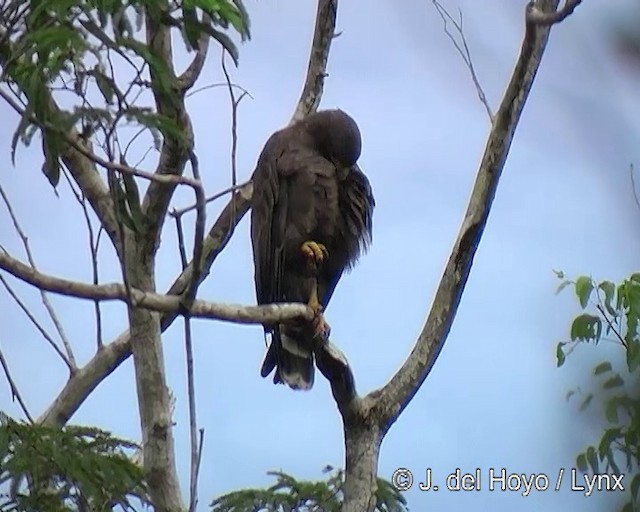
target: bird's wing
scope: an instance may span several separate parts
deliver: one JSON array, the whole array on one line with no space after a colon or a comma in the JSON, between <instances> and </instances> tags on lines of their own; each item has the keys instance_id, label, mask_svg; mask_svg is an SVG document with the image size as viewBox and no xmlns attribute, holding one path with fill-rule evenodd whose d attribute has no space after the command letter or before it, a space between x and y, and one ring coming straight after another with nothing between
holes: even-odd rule
<instances>
[{"instance_id":1,"label":"bird's wing","mask_svg":"<svg viewBox=\"0 0 640 512\"><path fill-rule=\"evenodd\" d=\"M347 267L351 268L357 261L360 255L367 250L372 240L372 219L375 202L369 180L356 164L354 165L344 181L341 185L339 193L340 217L340 229L343 240L347 247L348 261Z\"/></svg>"},{"instance_id":2,"label":"bird's wing","mask_svg":"<svg viewBox=\"0 0 640 512\"><path fill-rule=\"evenodd\" d=\"M259 305L284 301L287 291L283 289L283 277L287 267L285 260L287 254L296 249L315 228L317 222L313 205L318 189L317 177L330 171L332 164L316 153L303 146L283 145L279 148L275 144L276 149L263 152L253 177L254 187L252 202L251 233L254 257L256 293ZM295 293L286 300L294 300Z\"/></svg>"},{"instance_id":3,"label":"bird's wing","mask_svg":"<svg viewBox=\"0 0 640 512\"><path fill-rule=\"evenodd\" d=\"M276 301L278 295L276 269L278 258L282 245L282 230L278 229L281 222L281 214L276 208L286 202L286 189L281 192L276 165L276 160L265 152L260 158L253 176L253 189L251 219L251 237L253 248L255 275L255 285L258 304L268 304Z\"/></svg>"}]
</instances>

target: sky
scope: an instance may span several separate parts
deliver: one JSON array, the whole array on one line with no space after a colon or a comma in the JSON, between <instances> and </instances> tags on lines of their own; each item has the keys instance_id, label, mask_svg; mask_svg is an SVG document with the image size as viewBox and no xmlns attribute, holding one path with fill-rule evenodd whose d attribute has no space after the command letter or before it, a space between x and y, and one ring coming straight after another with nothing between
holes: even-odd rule
<instances>
[{"instance_id":1,"label":"sky","mask_svg":"<svg viewBox=\"0 0 640 512\"><path fill-rule=\"evenodd\" d=\"M429 377L382 443L379 476L389 479L396 468L409 468L419 482L428 467L440 482L452 471L481 472L482 490L467 492L421 492L415 488L405 493L411 510L610 511L620 503L621 495L603 492L587 497L564 486L559 492L489 491L489 470L549 476L552 488L560 468L570 471L577 453L600 438L600 410L578 411L578 402L564 398L571 388L589 389L591 367L606 355L620 361L620 351L613 345L579 347L560 370L555 365L555 344L568 339L570 321L580 310L569 290L556 296L555 268L572 277L582 274L617 281L638 270L640 213L633 197L628 167L637 162L640 113L636 71L612 54L611 29L638 10L632 0L586 1L563 23L554 27L541 67L518 128L490 216L452 331ZM360 166L368 175L376 198L373 246L357 267L341 281L326 312L333 339L349 358L361 395L385 384L406 358L421 329L458 230L489 129L489 121L464 64L442 29L442 22L429 0L369 1L365 10L359 2L341 2L321 108L342 108L357 120L364 140ZM272 483L266 472L277 468L301 478L319 479L324 465L343 466L342 424L326 381L319 375L311 392L294 392L260 377L259 369L265 350L261 327L195 320L194 332L198 425L205 429L199 511L220 493ZM313 29L315 1L248 1L254 37L240 48L240 67L232 72L233 81L252 92L238 110L238 179L248 178L267 136L288 123L302 86ZM15 168L10 163L10 142L18 118L0 102L0 181L12 200L41 272L89 283L92 274L82 213L64 184L57 198L40 172L42 157L37 145L18 149ZM463 11L465 32L479 79L495 111L518 54L524 28L524 2L453 0L442 3L452 12ZM41 414L65 383L67 370L6 293L0 292L0 347L33 414ZM230 185L230 109L225 89L219 86L189 97L201 170L209 194ZM98 425L126 438L140 439L132 361L128 361L103 382L72 419L72 423ZM253 273L247 215L199 290L199 299L254 304ZM179 320L162 336L168 382L175 397L176 451L182 487L188 490L189 454L183 326ZM94 354L96 337L91 304L52 296L81 365ZM156 269L158 289L163 291L181 270L173 224L165 225ZM104 304L104 341L112 340L127 326L124 305ZM0 244L22 260L25 256L5 212L0 215ZM118 280L120 268L106 242L101 248L101 275L104 282ZM37 292L10 278L11 284L40 317L46 320ZM216 48L202 74L201 85L223 82ZM0 410L21 417L5 383L0 377ZM191 204L189 190L176 194L175 207ZM212 223L225 202L210 205L207 220ZM177 49L178 61L186 65L184 51ZM152 170L153 155L143 162Z\"/></svg>"}]
</instances>

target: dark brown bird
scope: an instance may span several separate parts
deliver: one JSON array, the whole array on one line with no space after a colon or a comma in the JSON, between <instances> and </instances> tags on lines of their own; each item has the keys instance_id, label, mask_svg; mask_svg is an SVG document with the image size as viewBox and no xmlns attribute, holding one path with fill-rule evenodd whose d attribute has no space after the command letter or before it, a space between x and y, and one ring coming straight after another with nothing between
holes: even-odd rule
<instances>
[{"instance_id":1,"label":"dark brown bird","mask_svg":"<svg viewBox=\"0 0 640 512\"><path fill-rule=\"evenodd\" d=\"M274 383L285 383L294 389L311 389L314 379L313 339L317 334L328 336L329 327L324 321L323 313L343 272L351 268L372 241L372 215L375 204L369 181L356 164L361 152L361 136L356 122L342 110L325 110L310 115L304 119L273 134L265 144L253 176L251 231L255 271L255 284L258 303L300 302L308 304L316 313L315 321L263 326L266 332L272 332L272 339L260 373L264 378L275 369Z\"/></svg>"}]
</instances>

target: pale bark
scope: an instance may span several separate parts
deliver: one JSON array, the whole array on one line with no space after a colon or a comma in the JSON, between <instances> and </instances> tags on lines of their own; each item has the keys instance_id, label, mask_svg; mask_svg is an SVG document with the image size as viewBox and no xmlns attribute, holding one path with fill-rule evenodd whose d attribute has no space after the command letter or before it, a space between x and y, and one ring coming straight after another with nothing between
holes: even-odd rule
<instances>
[{"instance_id":1,"label":"pale bark","mask_svg":"<svg viewBox=\"0 0 640 512\"><path fill-rule=\"evenodd\" d=\"M169 391L167 387L161 338L160 321L158 313L138 307L128 307L129 323L142 436L143 456L143 466L151 500L157 512L179 512L184 510L177 473L172 426L172 410ZM142 290L155 290L153 256L141 250L130 235L125 244L124 267L128 283Z\"/></svg>"},{"instance_id":2,"label":"pale bark","mask_svg":"<svg viewBox=\"0 0 640 512\"><path fill-rule=\"evenodd\" d=\"M411 401L431 370L445 342L456 314L471 268L474 256L484 230L499 181L520 116L536 75L549 35L551 24L548 20L562 17L553 15L558 6L559 0L538 0L528 5L525 14L525 34L520 54L500 107L495 115L468 206L461 228L437 290L431 310L416 344L404 364L385 386L361 398L357 395L353 376L345 359L335 368L342 368L343 375L324 374L332 381L332 390L343 419L345 439L345 499L342 512L368 512L374 510L379 446L388 430ZM542 18L531 17L531 12L551 14ZM352 388L345 387L344 383L352 383ZM542 19L542 23L536 23L536 19Z\"/></svg>"}]
</instances>

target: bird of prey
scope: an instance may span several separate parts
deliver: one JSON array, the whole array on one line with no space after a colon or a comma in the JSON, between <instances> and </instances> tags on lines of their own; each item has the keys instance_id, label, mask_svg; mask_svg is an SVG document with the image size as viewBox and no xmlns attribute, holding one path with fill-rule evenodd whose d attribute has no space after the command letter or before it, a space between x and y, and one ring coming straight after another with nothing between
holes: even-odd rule
<instances>
[{"instance_id":1,"label":"bird of prey","mask_svg":"<svg viewBox=\"0 0 640 512\"><path fill-rule=\"evenodd\" d=\"M314 379L313 343L317 336L328 336L329 327L324 320L323 313L342 274L353 266L372 241L372 215L375 204L369 180L356 164L361 152L361 136L356 122L342 110L323 110L315 113L273 134L266 142L254 173L251 221L251 235L255 272L255 285L258 304L297 302L308 304L315 314L314 322L302 321L264 326L265 333L272 332L271 341L260 374L266 378L275 368L274 383L285 383L293 389L311 389Z\"/></svg>"}]
</instances>

